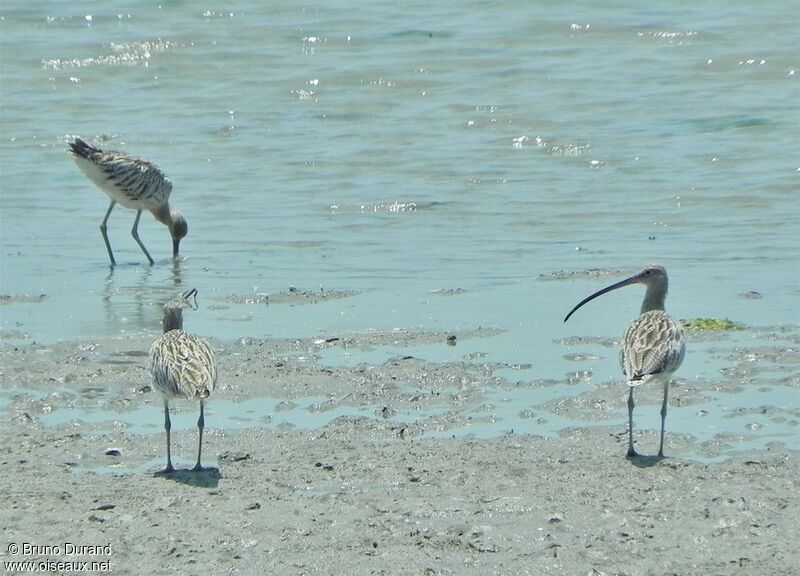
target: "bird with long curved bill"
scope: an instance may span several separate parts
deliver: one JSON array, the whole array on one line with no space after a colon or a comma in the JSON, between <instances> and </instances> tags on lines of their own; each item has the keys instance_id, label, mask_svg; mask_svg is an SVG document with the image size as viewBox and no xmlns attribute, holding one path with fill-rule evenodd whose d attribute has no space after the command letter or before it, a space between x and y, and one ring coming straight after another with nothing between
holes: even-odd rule
<instances>
[{"instance_id":1,"label":"bird with long curved bill","mask_svg":"<svg viewBox=\"0 0 800 576\"><path fill-rule=\"evenodd\" d=\"M180 211L170 207L169 198L172 188L172 183L158 166L144 159L121 152L102 150L76 137L68 150L78 166L92 182L110 197L111 201L100 228L112 266L117 264L107 236L107 222L114 207L118 203L124 207L137 211L131 234L147 258L151 266L155 262L138 236L138 226L142 210L149 210L157 220L168 227L172 238L173 248L173 258L178 257L180 240L188 234L188 224Z\"/></svg>"},{"instance_id":2,"label":"bird with long curved bill","mask_svg":"<svg viewBox=\"0 0 800 576\"><path fill-rule=\"evenodd\" d=\"M174 398L195 399L200 401L200 413L198 421L199 438L197 460L194 471L202 471L201 458L204 423L204 402L215 389L217 380L217 367L214 354L208 342L198 336L183 332L183 310L187 308L197 309L196 298L197 290L193 289L164 304L163 319L163 335L152 344L150 351L148 369L152 376L155 389L162 393L164 402L165 429L167 444L167 465L161 474L168 474L174 471L171 460L170 443L171 423L169 413L169 399Z\"/></svg>"},{"instance_id":3,"label":"bird with long curved bill","mask_svg":"<svg viewBox=\"0 0 800 576\"><path fill-rule=\"evenodd\" d=\"M630 323L625 331L620 347L620 364L629 384L628 408L629 430L628 458L638 456L634 448L633 431L634 388L650 380L659 381L663 386L663 400L661 410L661 430L658 456L663 457L664 438L669 386L672 374L680 367L685 355L685 335L682 325L663 310L668 288L668 277L664 266L650 265L634 275L592 294L577 304L564 318L564 323L583 305L603 294L633 284L644 284L646 289L639 316Z\"/></svg>"}]
</instances>

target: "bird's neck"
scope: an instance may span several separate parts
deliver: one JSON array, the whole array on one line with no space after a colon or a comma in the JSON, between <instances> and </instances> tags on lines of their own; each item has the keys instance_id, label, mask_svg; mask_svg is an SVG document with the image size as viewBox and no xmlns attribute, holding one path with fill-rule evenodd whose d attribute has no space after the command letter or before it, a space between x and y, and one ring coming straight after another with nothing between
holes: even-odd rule
<instances>
[{"instance_id":1,"label":"bird's neck","mask_svg":"<svg viewBox=\"0 0 800 576\"><path fill-rule=\"evenodd\" d=\"M156 220L169 227L173 224L173 219L171 213L171 209L168 202L166 202L160 206L156 209L152 211L152 213Z\"/></svg>"},{"instance_id":2,"label":"bird's neck","mask_svg":"<svg viewBox=\"0 0 800 576\"><path fill-rule=\"evenodd\" d=\"M164 311L163 322L163 329L164 333L177 329L182 330L182 309L178 308L166 307Z\"/></svg>"},{"instance_id":3,"label":"bird's neck","mask_svg":"<svg viewBox=\"0 0 800 576\"><path fill-rule=\"evenodd\" d=\"M658 286L652 285L647 287L646 293L641 307L640 314L655 310L665 311L665 302L667 290L665 286Z\"/></svg>"}]
</instances>

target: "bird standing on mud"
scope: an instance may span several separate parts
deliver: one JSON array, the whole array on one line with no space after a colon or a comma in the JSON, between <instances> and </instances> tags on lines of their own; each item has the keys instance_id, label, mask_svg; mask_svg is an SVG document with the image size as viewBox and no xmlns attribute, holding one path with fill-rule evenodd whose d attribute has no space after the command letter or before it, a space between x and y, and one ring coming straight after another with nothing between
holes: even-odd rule
<instances>
[{"instance_id":1,"label":"bird standing on mud","mask_svg":"<svg viewBox=\"0 0 800 576\"><path fill-rule=\"evenodd\" d=\"M111 198L111 203L100 226L101 231L112 265L116 264L107 234L107 222L114 206L118 203L127 208L137 210L131 233L152 266L154 261L140 239L138 233L138 226L142 210L149 210L157 220L169 228L173 243L173 258L179 255L179 243L188 231L188 225L180 211L169 206L169 198L172 188L172 183L156 165L143 159L122 152L104 151L77 138L70 145L69 151L79 168L103 191Z\"/></svg>"},{"instance_id":2,"label":"bird standing on mud","mask_svg":"<svg viewBox=\"0 0 800 576\"><path fill-rule=\"evenodd\" d=\"M666 270L662 266L650 265L631 277L607 287L589 296L577 304L565 317L564 322L579 308L593 299L610 291L632 284L645 284L646 290L639 316L628 325L621 342L620 361L624 373L628 379L629 391L628 403L629 429L629 442L627 457L637 456L633 443L633 422L632 415L634 407L633 392L635 387L652 379L662 382L664 392L661 410L661 432L658 456L663 457L663 452L668 392L672 374L681 366L685 353L685 335L682 325L663 310L668 289L668 279Z\"/></svg>"},{"instance_id":3,"label":"bird standing on mud","mask_svg":"<svg viewBox=\"0 0 800 576\"><path fill-rule=\"evenodd\" d=\"M171 424L169 414L169 398L200 399L200 413L198 421L199 439L197 461L193 471L202 471L201 457L204 420L204 400L209 397L215 388L217 379L217 369L214 354L208 343L200 337L184 332L182 328L183 321L182 312L184 308L196 309L195 297L198 290L194 289L184 293L164 305L163 326L164 334L151 345L149 360L149 370L153 378L154 387L163 394L164 400L165 427L167 443L167 464L162 473L167 474L174 471L171 461L170 444L170 436Z\"/></svg>"}]
</instances>

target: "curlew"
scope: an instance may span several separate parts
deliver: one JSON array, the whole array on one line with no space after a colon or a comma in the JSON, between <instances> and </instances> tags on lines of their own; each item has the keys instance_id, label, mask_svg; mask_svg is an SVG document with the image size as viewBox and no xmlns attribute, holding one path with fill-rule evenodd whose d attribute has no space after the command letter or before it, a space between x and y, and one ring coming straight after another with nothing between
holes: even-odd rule
<instances>
[{"instance_id":1,"label":"curlew","mask_svg":"<svg viewBox=\"0 0 800 576\"><path fill-rule=\"evenodd\" d=\"M193 470L197 471L202 470L201 459L204 419L204 401L215 389L217 378L217 369L214 355L208 343L200 337L184 332L182 328L183 320L182 313L184 308L197 309L195 297L198 290L194 289L184 293L164 305L163 320L164 334L151 345L148 367L153 379L154 387L163 394L166 438L167 442L167 464L162 473L168 474L174 470L171 462L170 443L171 424L169 414L169 398L200 399L200 413L198 421L199 439L197 461Z\"/></svg>"},{"instance_id":2,"label":"curlew","mask_svg":"<svg viewBox=\"0 0 800 576\"><path fill-rule=\"evenodd\" d=\"M104 151L77 138L70 145L69 151L79 168L87 175L89 179L110 197L111 201L100 228L112 265L116 264L107 234L107 222L114 207L117 203L127 208L137 210L131 233L152 266L155 262L138 236L138 224L143 210L149 210L157 220L168 227L173 241L173 257L178 257L180 240L188 233L188 225L180 211L169 206L169 198L172 188L172 183L156 165L143 159L125 153L113 151Z\"/></svg>"},{"instance_id":3,"label":"curlew","mask_svg":"<svg viewBox=\"0 0 800 576\"><path fill-rule=\"evenodd\" d=\"M656 265L646 267L633 276L607 287L589 296L580 302L565 316L564 323L579 308L593 299L610 291L633 284L645 284L646 290L639 316L629 324L622 339L620 353L620 362L623 371L628 380L629 390L628 402L629 442L627 457L637 456L633 443L633 413L634 405L633 392L635 387L650 380L659 381L663 386L663 400L661 410L661 432L658 456L663 457L665 422L667 411L668 392L672 374L680 367L685 354L685 334L681 324L664 311L664 306L668 288L668 276L664 267Z\"/></svg>"}]
</instances>

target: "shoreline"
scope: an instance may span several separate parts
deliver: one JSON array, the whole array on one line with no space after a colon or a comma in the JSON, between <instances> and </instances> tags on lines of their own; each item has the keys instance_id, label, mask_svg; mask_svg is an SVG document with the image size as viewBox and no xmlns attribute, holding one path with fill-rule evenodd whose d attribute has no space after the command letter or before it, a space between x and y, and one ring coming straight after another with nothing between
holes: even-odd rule
<instances>
[{"instance_id":1,"label":"shoreline","mask_svg":"<svg viewBox=\"0 0 800 576\"><path fill-rule=\"evenodd\" d=\"M169 477L154 477L152 467L145 472L118 474L77 473L65 461L79 461L110 439L21 424L13 434L4 433L2 467L9 485L3 522L6 541L51 544L68 540L78 545L110 545L111 570L126 573L209 573L250 574L264 569L277 574L461 574L466 573L569 574L792 574L796 568L792 542L800 538L800 505L797 500L800 454L786 450L733 457L720 464L704 465L675 458L626 460L613 437L576 429L553 439L518 434L490 440L401 438L375 420L341 418L313 432L248 429L232 433L213 429L206 439L205 472L191 473L197 433L180 433L172 446L179 471ZM123 457L163 464L163 435L127 436L115 439Z\"/></svg>"},{"instance_id":2,"label":"shoreline","mask_svg":"<svg viewBox=\"0 0 800 576\"><path fill-rule=\"evenodd\" d=\"M178 473L154 477L166 458L159 400L145 369L148 340L145 336L47 346L0 346L2 382L0 389L0 464L9 491L4 504L2 561L37 559L10 555L9 544L110 546L110 556L42 557L40 561L110 561L110 571L123 573L306 574L794 574L794 542L800 541L800 453L773 440L759 449L746 449L747 434L720 434L704 442L685 431L685 416L704 423L696 414L717 391L717 382L678 381L667 421L667 458L625 458L624 406L619 385L579 379L510 381L495 372L528 369L487 362L480 355L455 362L436 362L402 354L405 347L492 336L497 329L451 332L370 332L337 339L243 339L215 343L223 376L206 415L202 473L187 472L197 454L196 403L176 401L172 451ZM381 365L330 366L319 361L320 352L331 346L388 347L402 352ZM635 439L642 454L655 454L659 434L654 427L661 393L653 387L637 396ZM796 409L752 404L742 417L791 428L799 420ZM793 360L791 349L781 355L758 341L751 351L734 350L751 364L755 354L779 363ZM749 391L763 399L774 384L754 385L745 377L725 398ZM297 417L320 417L322 425L304 428L290 420ZM76 416L57 425L43 426L54 413ZM686 458L693 453L724 458L714 464ZM487 439L468 435L480 429L499 431ZM780 385L795 387L797 377L790 372ZM585 423L581 427L561 426L572 419Z\"/></svg>"}]
</instances>

